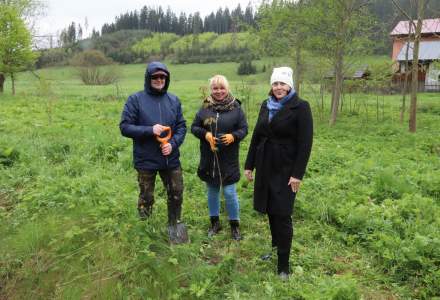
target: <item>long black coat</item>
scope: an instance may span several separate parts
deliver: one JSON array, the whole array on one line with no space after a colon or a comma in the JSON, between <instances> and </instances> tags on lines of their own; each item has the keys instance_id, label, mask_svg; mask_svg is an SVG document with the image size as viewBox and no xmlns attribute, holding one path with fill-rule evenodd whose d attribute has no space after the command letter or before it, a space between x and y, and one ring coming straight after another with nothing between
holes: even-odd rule
<instances>
[{"instance_id":1,"label":"long black coat","mask_svg":"<svg viewBox=\"0 0 440 300\"><path fill-rule=\"evenodd\" d=\"M201 108L197 113L191 127L191 131L196 137L200 139L200 161L198 169L198 175L200 179L214 186L220 186L219 168L221 173L222 185L229 185L238 182L240 178L239 157L239 142L247 135L248 129L247 121L237 99L233 109L229 111L217 112L211 107ZM213 133L224 134L228 133L233 134L235 142L227 146L219 144L217 153L218 161L216 161L214 152L211 151L209 144L205 139L205 136L208 131Z\"/></svg>"},{"instance_id":2,"label":"long black coat","mask_svg":"<svg viewBox=\"0 0 440 300\"><path fill-rule=\"evenodd\" d=\"M267 100L262 103L257 122L253 134L244 169L251 170L256 169L254 188L254 209L262 213L281 215L292 215L295 195L288 183L290 176L302 180L304 175L311 151L313 135L313 123L310 105L295 94L269 122L269 111L267 107Z\"/></svg>"}]
</instances>

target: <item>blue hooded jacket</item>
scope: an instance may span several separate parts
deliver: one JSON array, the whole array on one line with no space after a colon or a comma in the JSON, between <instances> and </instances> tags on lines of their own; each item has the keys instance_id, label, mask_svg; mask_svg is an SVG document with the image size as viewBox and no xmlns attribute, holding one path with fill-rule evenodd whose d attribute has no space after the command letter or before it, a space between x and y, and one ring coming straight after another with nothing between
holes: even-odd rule
<instances>
[{"instance_id":1,"label":"blue hooded jacket","mask_svg":"<svg viewBox=\"0 0 440 300\"><path fill-rule=\"evenodd\" d=\"M175 95L167 92L170 81L170 74L166 66L159 62L153 62L148 65L145 75L144 90L136 93L129 96L124 107L119 127L122 135L133 139L133 158L135 170L156 170L173 169L180 166L179 154L179 146L183 143L186 132L186 122L183 116L180 101ZM172 137L169 142L172 147L172 151L170 155L166 156L162 155L160 145L153 133L153 125L158 124L171 127L172 133ZM164 87L160 92L151 87L151 75L160 70L168 74Z\"/></svg>"}]
</instances>

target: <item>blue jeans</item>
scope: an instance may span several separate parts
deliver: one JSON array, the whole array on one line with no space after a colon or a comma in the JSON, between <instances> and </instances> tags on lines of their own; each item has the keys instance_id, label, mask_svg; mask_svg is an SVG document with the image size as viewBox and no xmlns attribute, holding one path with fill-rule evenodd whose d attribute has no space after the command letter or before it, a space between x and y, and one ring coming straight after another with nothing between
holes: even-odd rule
<instances>
[{"instance_id":1,"label":"blue jeans","mask_svg":"<svg viewBox=\"0 0 440 300\"><path fill-rule=\"evenodd\" d=\"M239 220L239 203L235 184L231 184L223 187L223 193L225 200L227 212L228 212L229 220ZM208 201L208 205L209 211L210 216L219 216L220 208L220 186L214 186L207 184Z\"/></svg>"}]
</instances>

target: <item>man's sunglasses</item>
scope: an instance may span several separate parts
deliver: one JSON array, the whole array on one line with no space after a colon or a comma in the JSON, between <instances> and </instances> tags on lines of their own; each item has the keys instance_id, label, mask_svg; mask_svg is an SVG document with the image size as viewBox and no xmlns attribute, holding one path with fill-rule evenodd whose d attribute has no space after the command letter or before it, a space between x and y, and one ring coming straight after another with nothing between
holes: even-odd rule
<instances>
[{"instance_id":1,"label":"man's sunglasses","mask_svg":"<svg viewBox=\"0 0 440 300\"><path fill-rule=\"evenodd\" d=\"M152 75L151 78L153 80L165 80L167 77L168 76L162 75Z\"/></svg>"}]
</instances>

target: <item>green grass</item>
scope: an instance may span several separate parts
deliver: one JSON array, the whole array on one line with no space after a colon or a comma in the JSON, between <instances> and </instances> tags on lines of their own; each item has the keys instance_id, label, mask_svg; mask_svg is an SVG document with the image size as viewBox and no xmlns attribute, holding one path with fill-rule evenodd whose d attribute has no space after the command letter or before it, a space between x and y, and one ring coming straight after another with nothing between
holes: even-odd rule
<instances>
[{"instance_id":1,"label":"green grass","mask_svg":"<svg viewBox=\"0 0 440 300\"><path fill-rule=\"evenodd\" d=\"M137 193L136 175L131 163L131 141L120 136L118 122L126 96L143 88L144 65L122 65L118 95L115 86L95 87L83 86L70 68L53 68L39 71L51 83L53 96L43 96L33 75L20 73L17 84L17 95L12 97L8 89L0 101L0 298L11 299L198 299L427 299L440 296L440 145L438 131L440 123L440 105L437 94L421 94L419 98L418 133L408 133L406 120L403 125L398 121L400 96L346 95L336 127L327 126L329 94L325 96L324 107L310 85L304 85L303 95L312 105L315 122L315 140L311 159L304 183L297 199L294 217L294 239L291 257L293 275L288 282L281 282L275 274L275 261L261 262L258 256L271 248L267 220L252 210L252 185L242 179L238 184L244 240L239 243L231 241L225 213L221 217L225 230L211 241L207 237L208 220L205 187L196 175L199 156L197 141L189 132L181 149L185 186L183 214L190 233L191 243L172 247L166 241L166 194L161 184L157 183L154 215L147 222L139 222L136 211ZM205 65L170 65L173 79L170 89L181 98L185 117L189 126L200 103L200 87L207 86L208 78L217 73L225 74L231 81L234 92L241 98L252 130L260 103L267 95L269 73L241 78L235 75L236 63ZM245 158L250 136L241 145L241 163ZM244 79L249 95L241 86Z\"/></svg>"}]
</instances>

